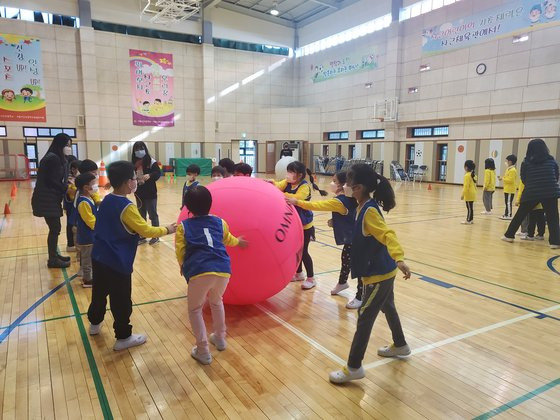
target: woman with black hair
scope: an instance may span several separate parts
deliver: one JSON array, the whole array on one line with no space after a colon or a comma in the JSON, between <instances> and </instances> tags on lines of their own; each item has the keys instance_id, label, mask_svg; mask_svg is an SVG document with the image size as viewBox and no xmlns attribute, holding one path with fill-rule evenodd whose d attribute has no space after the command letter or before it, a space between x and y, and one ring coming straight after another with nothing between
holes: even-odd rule
<instances>
[{"instance_id":1,"label":"woman with black hair","mask_svg":"<svg viewBox=\"0 0 560 420\"><path fill-rule=\"evenodd\" d=\"M141 141L136 141L133 146L131 159L135 169L138 181L138 187L135 195L139 211L142 217L147 221L148 214L153 227L159 226L159 219L157 211L157 190L156 181L161 177L161 172L156 160L152 158L145 143ZM149 243L152 245L159 242L159 238L152 238ZM147 243L145 238L140 238L139 244Z\"/></svg>"},{"instance_id":2,"label":"woman with black hair","mask_svg":"<svg viewBox=\"0 0 560 420\"><path fill-rule=\"evenodd\" d=\"M47 240L48 252L48 262L47 264L49 268L67 268L70 264L70 257L58 255L58 239L61 229L61 218L63 214L62 206L62 202L68 186L68 166L66 157L72 153L71 144L71 139L67 134L59 133L54 138L47 152L40 162L37 175L37 179L31 202L34 216L44 218L49 228Z\"/></svg>"},{"instance_id":3,"label":"woman with black hair","mask_svg":"<svg viewBox=\"0 0 560 420\"><path fill-rule=\"evenodd\" d=\"M524 185L524 189L518 209L502 239L507 242L513 242L517 231L523 220L540 202L543 206L549 230L549 243L551 249L560 249L560 232L558 208L558 200L560 196L559 175L559 168L557 163L551 155L545 141L539 138L530 141L527 148L527 154L521 166L521 179Z\"/></svg>"}]
</instances>

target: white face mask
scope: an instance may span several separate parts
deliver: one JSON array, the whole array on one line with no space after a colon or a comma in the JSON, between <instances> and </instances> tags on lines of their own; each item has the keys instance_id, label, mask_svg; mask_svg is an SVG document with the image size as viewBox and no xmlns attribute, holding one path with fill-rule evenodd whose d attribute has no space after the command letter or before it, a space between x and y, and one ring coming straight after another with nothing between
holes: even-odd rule
<instances>
[{"instance_id":1,"label":"white face mask","mask_svg":"<svg viewBox=\"0 0 560 420\"><path fill-rule=\"evenodd\" d=\"M219 177L220 176L216 177L212 177L212 181L216 181L222 179L223 179L223 177Z\"/></svg>"},{"instance_id":2,"label":"white face mask","mask_svg":"<svg viewBox=\"0 0 560 420\"><path fill-rule=\"evenodd\" d=\"M90 187L92 188L92 192L96 193L97 192L99 191L99 186L98 184L94 184Z\"/></svg>"},{"instance_id":3,"label":"white face mask","mask_svg":"<svg viewBox=\"0 0 560 420\"><path fill-rule=\"evenodd\" d=\"M66 155L71 155L72 153L72 148L69 146L65 146L63 149L63 154Z\"/></svg>"},{"instance_id":4,"label":"white face mask","mask_svg":"<svg viewBox=\"0 0 560 420\"><path fill-rule=\"evenodd\" d=\"M352 187L350 187L345 184L343 187L345 197L353 197L353 191Z\"/></svg>"},{"instance_id":5,"label":"white face mask","mask_svg":"<svg viewBox=\"0 0 560 420\"><path fill-rule=\"evenodd\" d=\"M338 189L338 186L334 181L329 184L329 188L332 193L336 193Z\"/></svg>"},{"instance_id":6,"label":"white face mask","mask_svg":"<svg viewBox=\"0 0 560 420\"><path fill-rule=\"evenodd\" d=\"M143 150L139 150L135 151L135 155L137 158L141 158L145 157L146 153L146 151L142 149Z\"/></svg>"},{"instance_id":7,"label":"white face mask","mask_svg":"<svg viewBox=\"0 0 560 420\"><path fill-rule=\"evenodd\" d=\"M129 189L130 187L131 191L130 193L133 194L136 192L138 184L137 180L131 180L132 184L129 184Z\"/></svg>"},{"instance_id":8,"label":"white face mask","mask_svg":"<svg viewBox=\"0 0 560 420\"><path fill-rule=\"evenodd\" d=\"M286 176L286 181L289 183L295 183L296 181L296 175L293 173L288 173Z\"/></svg>"}]
</instances>

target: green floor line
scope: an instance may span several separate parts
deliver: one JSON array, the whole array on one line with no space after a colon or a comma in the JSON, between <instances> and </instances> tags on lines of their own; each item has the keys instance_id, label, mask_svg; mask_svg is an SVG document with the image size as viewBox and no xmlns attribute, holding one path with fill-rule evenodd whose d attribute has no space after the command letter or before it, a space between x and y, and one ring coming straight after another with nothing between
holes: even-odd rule
<instances>
[{"instance_id":1,"label":"green floor line","mask_svg":"<svg viewBox=\"0 0 560 420\"><path fill-rule=\"evenodd\" d=\"M95 359L83 322L76 299L65 268L63 268L62 271L74 313L74 317L76 321L87 358L97 394L103 415L105 419L112 419L114 418L111 411Z\"/></svg>"},{"instance_id":2,"label":"green floor line","mask_svg":"<svg viewBox=\"0 0 560 420\"><path fill-rule=\"evenodd\" d=\"M560 378L558 378L542 386L519 397L494 409L476 417L472 420L484 420L489 419L504 412L517 406L549 390L550 389L560 385Z\"/></svg>"}]
</instances>

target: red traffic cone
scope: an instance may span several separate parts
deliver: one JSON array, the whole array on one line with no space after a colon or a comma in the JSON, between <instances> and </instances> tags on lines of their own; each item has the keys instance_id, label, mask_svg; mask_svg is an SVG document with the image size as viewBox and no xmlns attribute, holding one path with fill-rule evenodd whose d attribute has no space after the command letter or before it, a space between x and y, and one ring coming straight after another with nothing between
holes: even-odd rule
<instances>
[{"instance_id":1,"label":"red traffic cone","mask_svg":"<svg viewBox=\"0 0 560 420\"><path fill-rule=\"evenodd\" d=\"M11 197L14 198L16 196L17 192L17 186L15 182L13 182L11 190Z\"/></svg>"},{"instance_id":2,"label":"red traffic cone","mask_svg":"<svg viewBox=\"0 0 560 420\"><path fill-rule=\"evenodd\" d=\"M432 188L431 184L428 184L428 186L427 190L430 191L432 190Z\"/></svg>"},{"instance_id":3,"label":"red traffic cone","mask_svg":"<svg viewBox=\"0 0 560 420\"><path fill-rule=\"evenodd\" d=\"M11 214L11 211L8 203L6 203L4 209L4 215L7 215Z\"/></svg>"}]
</instances>

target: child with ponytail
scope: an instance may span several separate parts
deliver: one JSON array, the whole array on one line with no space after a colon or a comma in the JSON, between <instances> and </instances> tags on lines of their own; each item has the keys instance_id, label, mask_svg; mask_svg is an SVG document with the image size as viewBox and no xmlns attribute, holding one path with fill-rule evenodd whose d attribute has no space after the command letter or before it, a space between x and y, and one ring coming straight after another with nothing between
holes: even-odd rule
<instances>
[{"instance_id":1,"label":"child with ponytail","mask_svg":"<svg viewBox=\"0 0 560 420\"><path fill-rule=\"evenodd\" d=\"M328 194L324 191L319 189L310 170L306 168L304 164L298 161L293 161L287 167L287 172L286 179L277 182L272 180L269 181L282 191L287 198L293 198L297 200L310 201L312 191L309 184L323 196ZM310 241L315 239L315 230L313 224L313 213L309 210L305 210L300 207L295 207L302 223L304 232L303 255L296 274L291 281L303 281L301 288L307 290L316 286L316 280L314 276L313 262L308 249ZM306 173L310 179L310 184L306 180ZM306 272L306 277L303 273L303 266L305 266Z\"/></svg>"},{"instance_id":2,"label":"child with ponytail","mask_svg":"<svg viewBox=\"0 0 560 420\"><path fill-rule=\"evenodd\" d=\"M467 209L467 217L465 221L461 222L461 224L469 225L473 225L474 209L474 201L476 201L476 182L477 178L475 174L475 170L476 166L472 160L467 160L464 165L465 173L462 194L460 199L465 201Z\"/></svg>"},{"instance_id":3,"label":"child with ponytail","mask_svg":"<svg viewBox=\"0 0 560 420\"><path fill-rule=\"evenodd\" d=\"M329 378L332 383L342 383L363 378L365 373L362 363L375 320L380 311L384 313L392 334L393 344L379 348L377 354L385 357L406 356L412 353L406 341L395 305L394 296L394 280L399 269L407 280L412 273L404 261L404 253L397 239L395 232L386 225L381 209L387 212L396 206L394 192L388 180L377 173L368 164L357 164L352 166L348 172L344 192L346 196L355 198L358 204L356 211L357 217L353 232L351 259L352 278L361 277L363 284L363 302L358 311L358 320L347 363L341 370L331 372Z\"/></svg>"}]
</instances>

